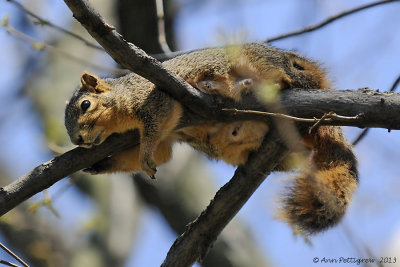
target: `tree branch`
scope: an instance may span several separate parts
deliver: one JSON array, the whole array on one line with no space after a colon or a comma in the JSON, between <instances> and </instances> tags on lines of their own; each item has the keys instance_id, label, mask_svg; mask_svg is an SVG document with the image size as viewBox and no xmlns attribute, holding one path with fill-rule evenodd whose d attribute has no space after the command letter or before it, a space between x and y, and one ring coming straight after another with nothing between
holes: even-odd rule
<instances>
[{"instance_id":1,"label":"tree branch","mask_svg":"<svg viewBox=\"0 0 400 267\"><path fill-rule=\"evenodd\" d=\"M255 153L252 154L246 164L238 167L232 179L219 190L209 205L195 221L189 225L187 230L174 242L162 266L167 267L191 266L197 260L201 262L211 244L214 242L219 234L237 213L267 176L288 152L285 146L281 141L277 130L270 132L260 149Z\"/></svg>"},{"instance_id":2,"label":"tree branch","mask_svg":"<svg viewBox=\"0 0 400 267\"><path fill-rule=\"evenodd\" d=\"M173 74L163 67L161 63L155 59L147 55L144 51L130 43L126 42L120 34L111 26L107 24L104 20L90 5L87 0L64 0L72 12L74 17L80 22L98 43L102 45L105 49L115 61L124 67L138 74L152 82L160 88L166 91L175 98L182 100L182 103L190 103L187 108L192 110L192 107L200 107L204 105L204 101L211 102L212 97L195 89L182 79Z\"/></svg>"},{"instance_id":3,"label":"tree branch","mask_svg":"<svg viewBox=\"0 0 400 267\"><path fill-rule=\"evenodd\" d=\"M204 94L193 88L181 79L170 73L156 60L146 55L143 51L128 43L94 11L88 5L87 1L65 0L75 16L117 62L148 79L167 92L184 105L186 109L180 127L207 122L253 119L266 120L265 116L259 117L253 114L236 114L220 109L225 108L266 111L265 104L260 103L255 96L249 95L245 97L243 103L236 103L218 96ZM164 262L164 266L186 266L202 258L210 245L225 226L238 211L274 167L287 152L276 131L271 131L259 151L252 154L245 165L238 167L232 180L219 191L207 209L174 244ZM362 127L383 127L391 129L400 129L400 118L396 117L400 110L400 94L384 94L365 89L356 91L312 90L289 90L282 93L281 101L290 115L306 118L319 117L331 111L344 116L363 115L351 125ZM4 214L22 201L50 186L63 177L83 168L88 167L112 153L132 145L138 144L138 132L130 132L119 136L113 135L101 145L90 149L76 148L37 167L33 171L0 190L0 214ZM332 121L336 124L349 124L349 122Z\"/></svg>"},{"instance_id":4,"label":"tree branch","mask_svg":"<svg viewBox=\"0 0 400 267\"><path fill-rule=\"evenodd\" d=\"M381 93L365 89L355 91L347 90L343 91L329 90L290 90L282 92L281 103L290 114L298 117L309 118L320 117L324 114L332 111L343 116L354 116L358 114L363 114L357 120L345 121L339 121L324 122L321 124L338 125L349 125L361 127L378 127L390 129L400 129L400 117L396 115L400 113L400 93ZM77 171L90 166L111 154L128 147L139 144L138 132L134 131L119 135L113 135L102 144L91 149L76 148L61 155L41 165L37 166L34 170L10 184L0 189L0 215L4 214L23 201L37 193L49 187L59 180ZM264 115L252 114L237 114L231 111L223 111L222 108L236 108L240 109L265 111L265 106L257 102L250 102L251 96L246 96L246 101L235 106L228 101L218 109L214 109L205 103L201 109L197 109L195 113L185 112L180 127L203 123L222 122L253 119L260 120L267 120ZM304 125L311 126L315 123L310 122Z\"/></svg>"},{"instance_id":5,"label":"tree branch","mask_svg":"<svg viewBox=\"0 0 400 267\"><path fill-rule=\"evenodd\" d=\"M19 8L28 15L32 17L36 20L35 24L41 25L48 26L61 32L71 36L76 39L81 41L87 46L104 52L104 49L96 44L90 42L81 36L77 34L62 27L56 25L51 22L50 21L43 18L33 12L29 10L22 4L14 0L8 0L6 1L10 2Z\"/></svg>"},{"instance_id":6,"label":"tree branch","mask_svg":"<svg viewBox=\"0 0 400 267\"><path fill-rule=\"evenodd\" d=\"M352 143L353 146L356 146L368 133L370 128L365 128ZM389 90L389 92L393 92L395 91L397 87L400 82L400 75L399 75Z\"/></svg>"},{"instance_id":7,"label":"tree branch","mask_svg":"<svg viewBox=\"0 0 400 267\"><path fill-rule=\"evenodd\" d=\"M61 179L77 171L90 166L114 152L124 149L128 146L138 144L139 136L138 131L133 131L127 133L120 137L116 135L110 136L104 143L104 145L98 146L91 149L76 148L56 157L49 161L38 166L30 172L7 186L0 188L0 216L4 214L25 200L49 187Z\"/></svg>"},{"instance_id":8,"label":"tree branch","mask_svg":"<svg viewBox=\"0 0 400 267\"><path fill-rule=\"evenodd\" d=\"M27 264L19 257L13 252L0 242L0 248L6 252L10 255L25 267L29 267L28 264Z\"/></svg>"},{"instance_id":9,"label":"tree branch","mask_svg":"<svg viewBox=\"0 0 400 267\"><path fill-rule=\"evenodd\" d=\"M262 42L268 43L296 36L314 31L322 28L332 23L337 20L350 15L354 14L363 10L371 8L377 6L394 2L398 1L400 0L383 0L385 1L380 1L360 6L356 8L334 15L319 23L312 25L307 26L298 30L279 35L265 40ZM176 51L168 53L158 54L152 55L159 60L164 61L172 58L178 56L192 52L197 50L191 50L187 51Z\"/></svg>"},{"instance_id":10,"label":"tree branch","mask_svg":"<svg viewBox=\"0 0 400 267\"><path fill-rule=\"evenodd\" d=\"M47 50L48 52L60 55L67 59L82 65L91 67L95 69L117 74L126 74L130 71L123 69L115 68L99 65L86 60L80 57L58 48L52 45L41 42L38 41L28 35L24 33L19 31L13 27L8 24L8 19L6 18L3 23L3 27L5 28L7 32L22 40L30 43L32 48L40 51Z\"/></svg>"},{"instance_id":11,"label":"tree branch","mask_svg":"<svg viewBox=\"0 0 400 267\"><path fill-rule=\"evenodd\" d=\"M337 20L344 17L355 13L363 10L377 6L394 2L398 2L400 0L386 0L382 1L379 1L361 6L344 12L340 13L314 25L311 25L301 29L291 32L274 37L268 39L263 42L268 43L295 36L317 30Z\"/></svg>"}]
</instances>

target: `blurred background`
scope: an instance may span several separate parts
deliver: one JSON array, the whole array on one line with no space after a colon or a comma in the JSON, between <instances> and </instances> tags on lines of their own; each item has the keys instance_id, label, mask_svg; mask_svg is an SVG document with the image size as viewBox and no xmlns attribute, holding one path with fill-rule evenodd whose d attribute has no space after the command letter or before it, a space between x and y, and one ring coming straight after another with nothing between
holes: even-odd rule
<instances>
[{"instance_id":1,"label":"blurred background","mask_svg":"<svg viewBox=\"0 0 400 267\"><path fill-rule=\"evenodd\" d=\"M80 172L62 180L44 192L38 194L0 218L0 241L33 266L159 266L176 237L185 230L185 226L199 215L219 188L233 176L234 168L222 162L210 161L186 145L175 145L173 160L158 170L156 182L138 175L89 176ZM78 34L91 42L95 42L74 19L63 1L42 0L16 1L4 1L0 2L0 19L8 18L0 30L0 186L5 185L56 155L72 148L63 124L65 102L78 84L81 73L86 70L103 77L108 76L117 66L107 54L67 34L48 26L48 22ZM360 184L347 214L339 226L307 239L295 236L287 225L273 218L285 183L296 174L275 173L266 180L221 235L204 261L203 266L318 266L312 260L349 258L364 259L386 257L394 262L386 266L400 266L400 133L374 128L355 148L359 160ZM335 14L374 1L338 0L277 1L267 0L164 0L166 37L171 50L188 50L237 42L260 41L319 22ZM368 87L372 89L389 90L400 73L400 2L371 8L341 19L317 31L273 42L276 47L296 51L320 62L327 71L335 89L353 89ZM158 40L156 6L153 0L121 0L107 1L91 0L92 5L127 39L151 54L162 53ZM362 130L348 127L345 132L350 141L355 140ZM0 259L16 263L4 251L0 250ZM18 3L43 19L33 18ZM329 267L343 265L330 263Z\"/></svg>"}]
</instances>

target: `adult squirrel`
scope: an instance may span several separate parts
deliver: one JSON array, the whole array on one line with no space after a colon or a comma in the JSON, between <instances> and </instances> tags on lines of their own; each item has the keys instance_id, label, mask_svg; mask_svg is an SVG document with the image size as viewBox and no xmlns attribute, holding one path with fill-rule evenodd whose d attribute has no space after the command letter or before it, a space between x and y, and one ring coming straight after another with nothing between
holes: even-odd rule
<instances>
[{"instance_id":1,"label":"adult squirrel","mask_svg":"<svg viewBox=\"0 0 400 267\"><path fill-rule=\"evenodd\" d=\"M144 171L153 178L157 166L167 162L171 157L173 143L177 141L186 142L214 159L221 159L233 165L239 165L245 163L250 152L258 149L270 126L260 121L241 121L229 123L205 124L176 129L183 111L181 104L162 91L157 89L151 82L133 73L117 78L98 79L95 75L84 73L81 78L81 86L74 93L65 110L65 124L72 142L77 145L87 147L100 144L113 133L120 133L137 128L140 133L140 144L104 159L86 170L94 174L100 173ZM251 43L227 48L213 48L196 51L177 57L163 63L165 67L184 79L194 87L209 94L219 94L240 101L242 95L248 93L256 93L264 82L273 83L281 89L300 88L309 89L330 87L325 74L318 65L294 52L279 50L264 44ZM338 223L343 216L358 183L357 162L352 149L344 137L340 128L332 126L320 126L316 131L303 137L303 142L310 152L307 156L307 164L290 185L288 191L283 197L280 217L286 221L298 232L305 234L312 234L328 228ZM290 164L281 163L278 170L288 170Z\"/></svg>"}]
</instances>

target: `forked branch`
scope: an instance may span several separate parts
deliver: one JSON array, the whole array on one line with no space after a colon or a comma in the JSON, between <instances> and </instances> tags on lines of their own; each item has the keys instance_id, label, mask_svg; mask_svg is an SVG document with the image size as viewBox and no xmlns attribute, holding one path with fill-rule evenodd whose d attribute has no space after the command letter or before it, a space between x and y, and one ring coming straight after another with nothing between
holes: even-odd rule
<instances>
[{"instance_id":1,"label":"forked branch","mask_svg":"<svg viewBox=\"0 0 400 267\"><path fill-rule=\"evenodd\" d=\"M265 120L265 114L242 114L228 110L221 110L234 108L244 110L267 111L264 105L251 95L245 97L243 102L237 103L221 97L204 94L193 88L184 81L168 71L158 62L133 45L128 43L91 8L87 1L65 0L77 19L117 62L148 79L185 106L185 114L180 127L208 122L222 122L248 119ZM260 150L251 155L247 163L237 168L234 176L228 184L221 188L209 206L179 239L173 245L163 265L168 266L188 266L201 259L211 244L226 225L235 215L260 184L288 151L281 141L276 131L270 131ZM400 94L386 94L365 89L357 91L309 90L293 90L282 92L281 103L291 116L306 118L320 117L332 111L343 116L354 117L354 120L324 120L320 123L340 124L364 127L384 127L390 129L400 129L400 119L395 115L400 113ZM5 213L26 199L48 187L69 174L87 167L121 149L138 144L138 135L136 131L118 135L114 135L101 145L90 149L76 148L37 167L33 171L11 184L0 189L0 215ZM307 128L303 125L300 130L303 134ZM314 120L306 126L315 125Z\"/></svg>"}]
</instances>

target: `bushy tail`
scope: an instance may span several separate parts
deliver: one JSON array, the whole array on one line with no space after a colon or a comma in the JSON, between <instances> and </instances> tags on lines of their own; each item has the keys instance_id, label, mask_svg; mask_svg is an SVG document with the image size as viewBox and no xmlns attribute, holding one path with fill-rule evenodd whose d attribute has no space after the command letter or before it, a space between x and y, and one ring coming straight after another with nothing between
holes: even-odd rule
<instances>
[{"instance_id":1,"label":"bushy tail","mask_svg":"<svg viewBox=\"0 0 400 267\"><path fill-rule=\"evenodd\" d=\"M307 235L322 231L338 223L342 218L351 199L352 194L356 188L358 183L357 162L351 146L344 137L340 127L322 126L305 141L312 147L312 152L309 164L305 169L294 181L289 187L288 191L283 198L283 208L280 215L286 221L294 228L296 232Z\"/></svg>"}]
</instances>

